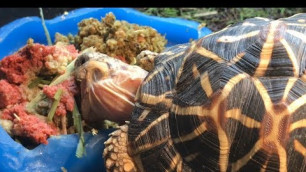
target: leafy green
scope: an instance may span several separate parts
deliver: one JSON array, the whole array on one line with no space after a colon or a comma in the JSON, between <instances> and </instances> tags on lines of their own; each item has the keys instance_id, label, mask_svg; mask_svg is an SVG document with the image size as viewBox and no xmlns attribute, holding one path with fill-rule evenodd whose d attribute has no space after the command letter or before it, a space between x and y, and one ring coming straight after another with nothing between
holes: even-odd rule
<instances>
[{"instance_id":1,"label":"leafy green","mask_svg":"<svg viewBox=\"0 0 306 172\"><path fill-rule=\"evenodd\" d=\"M84 133L82 125L81 116L77 106L76 101L74 104L73 115L73 119L74 125L77 130L77 131L79 134L79 141L76 152L76 156L79 158L84 157L82 156L86 155L85 144Z\"/></svg>"},{"instance_id":2,"label":"leafy green","mask_svg":"<svg viewBox=\"0 0 306 172\"><path fill-rule=\"evenodd\" d=\"M46 85L50 84L51 81L43 79L42 77L38 77L34 79L33 79L29 85L28 84L28 88L31 88L29 89L36 87L40 84L42 84Z\"/></svg>"},{"instance_id":3,"label":"leafy green","mask_svg":"<svg viewBox=\"0 0 306 172\"><path fill-rule=\"evenodd\" d=\"M50 84L50 86L56 85L64 81L70 76L74 69L74 65L76 60L75 58L71 63L69 63L66 69L65 73L55 78ZM36 113L36 110L35 110L38 103L39 102L43 99L45 98L45 96L42 91L39 91L36 97L30 102L26 105L26 108L28 112L32 113ZM44 21L42 9L40 7L40 14L42 18L42 23L45 30L46 35L48 40L48 44L51 45L53 45L52 44L49 33L46 26ZM36 83L33 84L33 85L34 86Z\"/></svg>"},{"instance_id":4,"label":"leafy green","mask_svg":"<svg viewBox=\"0 0 306 172\"><path fill-rule=\"evenodd\" d=\"M48 45L52 45L52 43L50 35L45 23L43 12L42 8L39 8L41 18L42 22L43 29L44 29L48 44Z\"/></svg>"},{"instance_id":5,"label":"leafy green","mask_svg":"<svg viewBox=\"0 0 306 172\"><path fill-rule=\"evenodd\" d=\"M68 64L66 68L66 70L64 74L60 75L53 80L50 84L50 86L56 85L68 79L71 75L74 70L74 68L75 62L77 58L76 58Z\"/></svg>"},{"instance_id":6,"label":"leafy green","mask_svg":"<svg viewBox=\"0 0 306 172\"><path fill-rule=\"evenodd\" d=\"M71 75L74 69L74 65L76 60L75 58L73 61L69 63L64 74L60 75L53 79L53 80L49 85L49 86L53 86L58 84L68 79ZM28 112L32 113L36 113L36 107L38 103L46 97L43 93L43 91L39 91L37 95L33 100L26 105L26 108Z\"/></svg>"},{"instance_id":7,"label":"leafy green","mask_svg":"<svg viewBox=\"0 0 306 172\"><path fill-rule=\"evenodd\" d=\"M52 121L53 118L56 111L56 109L58 106L60 102L61 96L63 91L62 89L58 89L54 96L54 102L53 102L50 110L48 114L47 119L49 122Z\"/></svg>"}]
</instances>

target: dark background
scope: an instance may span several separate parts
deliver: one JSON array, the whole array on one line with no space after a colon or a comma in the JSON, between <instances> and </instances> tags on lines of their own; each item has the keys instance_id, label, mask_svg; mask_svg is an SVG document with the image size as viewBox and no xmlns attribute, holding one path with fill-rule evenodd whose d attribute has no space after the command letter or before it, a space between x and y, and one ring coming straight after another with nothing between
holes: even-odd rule
<instances>
[{"instance_id":1,"label":"dark background","mask_svg":"<svg viewBox=\"0 0 306 172\"><path fill-rule=\"evenodd\" d=\"M0 27L13 21L16 19L23 17L32 16L36 16L40 17L39 8L0 8ZM57 16L61 15L66 11L68 12L75 9L76 8L43 8L44 18L47 19L51 19Z\"/></svg>"}]
</instances>

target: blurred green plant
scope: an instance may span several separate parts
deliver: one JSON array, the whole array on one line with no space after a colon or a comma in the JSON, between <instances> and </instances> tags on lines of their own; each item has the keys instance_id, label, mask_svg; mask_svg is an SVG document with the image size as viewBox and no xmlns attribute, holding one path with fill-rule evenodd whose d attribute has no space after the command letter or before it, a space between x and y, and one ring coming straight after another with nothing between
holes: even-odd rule
<instances>
[{"instance_id":1,"label":"blurred green plant","mask_svg":"<svg viewBox=\"0 0 306 172\"><path fill-rule=\"evenodd\" d=\"M306 8L136 8L140 11L149 15L164 17L178 17L196 21L200 23L204 24L213 31L217 31L231 24L244 20L248 18L257 17L264 17L274 19L288 17L297 13L306 13Z\"/></svg>"}]
</instances>

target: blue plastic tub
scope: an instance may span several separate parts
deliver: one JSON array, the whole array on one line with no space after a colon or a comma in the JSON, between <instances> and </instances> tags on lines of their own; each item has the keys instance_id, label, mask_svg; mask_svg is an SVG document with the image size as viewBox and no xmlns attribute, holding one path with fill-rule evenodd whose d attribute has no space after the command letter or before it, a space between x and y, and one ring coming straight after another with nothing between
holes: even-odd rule
<instances>
[{"instance_id":1,"label":"blue plastic tub","mask_svg":"<svg viewBox=\"0 0 306 172\"><path fill-rule=\"evenodd\" d=\"M90 133L85 134L87 156L78 159L75 154L79 136L75 134L52 137L48 139L49 145L40 145L32 150L28 150L18 143L11 139L11 138L0 126L0 172L18 172L23 171L30 172L41 171L60 172L62 166L70 172L81 171L89 171L93 172L98 171L104 171L104 166L102 157L102 153L104 146L103 142L106 140L110 131L101 131L98 135L94 136ZM109 12L113 12L118 20L125 20L131 23L150 26L154 28L159 32L165 36L168 41L168 46L189 42L190 39L197 39L212 32L207 28L198 29L199 23L182 19L174 18L164 18L149 16L129 8L84 8L72 11L68 15L59 16L50 20L46 20L46 25L50 33L53 42L56 31L63 34L73 33L71 34L77 34L77 23L83 19L91 17L99 19ZM39 17L26 17L14 21L0 28L0 60L4 57L15 52L26 44L28 38L33 38L35 42L47 44L46 37Z\"/></svg>"}]
</instances>

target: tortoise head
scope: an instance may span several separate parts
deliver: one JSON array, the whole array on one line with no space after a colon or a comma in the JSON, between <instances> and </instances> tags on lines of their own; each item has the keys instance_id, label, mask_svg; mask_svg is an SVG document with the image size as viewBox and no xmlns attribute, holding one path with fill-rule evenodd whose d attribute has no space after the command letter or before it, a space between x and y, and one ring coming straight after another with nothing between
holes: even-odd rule
<instances>
[{"instance_id":1,"label":"tortoise head","mask_svg":"<svg viewBox=\"0 0 306 172\"><path fill-rule=\"evenodd\" d=\"M121 61L103 54L94 52L90 52L88 53L83 53L77 60L75 64L76 69L75 74L77 81L79 81L81 90L81 109L83 118L90 123L100 122L105 119L121 123L129 119L134 106L136 91L148 73L146 71L137 66L129 65Z\"/></svg>"}]
</instances>

